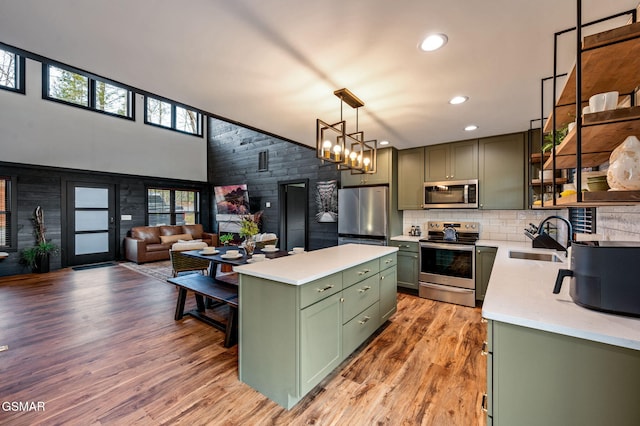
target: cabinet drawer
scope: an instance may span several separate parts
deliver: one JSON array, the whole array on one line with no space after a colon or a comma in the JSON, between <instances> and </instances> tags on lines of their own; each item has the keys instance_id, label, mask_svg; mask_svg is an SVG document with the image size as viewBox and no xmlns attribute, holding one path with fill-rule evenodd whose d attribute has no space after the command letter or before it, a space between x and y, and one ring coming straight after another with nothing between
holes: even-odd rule
<instances>
[{"instance_id":1,"label":"cabinet drawer","mask_svg":"<svg viewBox=\"0 0 640 426\"><path fill-rule=\"evenodd\" d=\"M397 254L395 253L391 253L393 254L386 255L380 258L379 261L379 271L382 271L397 264Z\"/></svg>"},{"instance_id":2,"label":"cabinet drawer","mask_svg":"<svg viewBox=\"0 0 640 426\"><path fill-rule=\"evenodd\" d=\"M392 240L389 244L391 246L398 247L400 251L405 251L416 252L416 254L419 250L419 243L417 242L405 241L396 241Z\"/></svg>"},{"instance_id":3,"label":"cabinet drawer","mask_svg":"<svg viewBox=\"0 0 640 426\"><path fill-rule=\"evenodd\" d=\"M301 308L308 306L333 294L342 290L342 273L337 273L324 278L322 278L317 280L303 285L300 290L300 304Z\"/></svg>"},{"instance_id":4,"label":"cabinet drawer","mask_svg":"<svg viewBox=\"0 0 640 426\"><path fill-rule=\"evenodd\" d=\"M378 327L379 323L377 319L379 316L379 304L376 302L343 326L343 335L342 339L343 347L343 359L347 357L370 336L373 334Z\"/></svg>"},{"instance_id":5,"label":"cabinet drawer","mask_svg":"<svg viewBox=\"0 0 640 426\"><path fill-rule=\"evenodd\" d=\"M380 294L380 289L379 275L376 274L348 288L343 291L343 297L344 301L343 306L343 322L345 323L355 317L356 315L375 302L379 300Z\"/></svg>"},{"instance_id":6,"label":"cabinet drawer","mask_svg":"<svg viewBox=\"0 0 640 426\"><path fill-rule=\"evenodd\" d=\"M343 288L346 288L375 274L379 271L379 259L374 259L346 270L342 272L343 276Z\"/></svg>"}]
</instances>

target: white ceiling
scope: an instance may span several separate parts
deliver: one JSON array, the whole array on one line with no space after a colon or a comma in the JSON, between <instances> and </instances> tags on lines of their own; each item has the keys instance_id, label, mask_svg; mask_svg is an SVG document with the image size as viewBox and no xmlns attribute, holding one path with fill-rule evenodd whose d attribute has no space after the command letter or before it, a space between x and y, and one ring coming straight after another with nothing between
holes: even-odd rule
<instances>
[{"instance_id":1,"label":"white ceiling","mask_svg":"<svg viewBox=\"0 0 640 426\"><path fill-rule=\"evenodd\" d=\"M340 118L340 102L332 92L345 86L366 103L359 113L360 128L368 139L388 140L399 149L525 130L529 128L530 120L540 116L540 79L553 74L553 33L575 25L576 0L487 0L483 1L437 0L135 0L84 1L80 0L0 0L0 42L15 46L303 144L314 145L316 117L332 123ZM636 7L637 0L583 0L583 19L587 21ZM450 42L441 50L427 54L416 49L421 38L431 32L447 33ZM575 32L560 38L560 72L567 72L575 55ZM350 130L355 130L355 111L345 105L344 115ZM465 105L448 105L450 97L462 94L471 98ZM480 126L476 132L464 132L463 127L472 123Z\"/></svg>"}]
</instances>

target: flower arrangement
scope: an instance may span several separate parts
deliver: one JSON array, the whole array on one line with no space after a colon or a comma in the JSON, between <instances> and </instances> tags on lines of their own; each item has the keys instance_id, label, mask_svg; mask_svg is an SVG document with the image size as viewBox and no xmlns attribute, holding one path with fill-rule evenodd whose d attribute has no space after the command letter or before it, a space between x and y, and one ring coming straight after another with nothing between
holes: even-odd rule
<instances>
[{"instance_id":1,"label":"flower arrangement","mask_svg":"<svg viewBox=\"0 0 640 426\"><path fill-rule=\"evenodd\" d=\"M253 216L249 215L241 217L239 235L246 238L251 237L255 235L259 232L258 224L254 220Z\"/></svg>"},{"instance_id":2,"label":"flower arrangement","mask_svg":"<svg viewBox=\"0 0 640 426\"><path fill-rule=\"evenodd\" d=\"M252 215L247 215L241 216L240 224L240 228L239 235L242 237L252 237L260 232L259 224L261 220L262 216L262 211L257 212Z\"/></svg>"}]
</instances>

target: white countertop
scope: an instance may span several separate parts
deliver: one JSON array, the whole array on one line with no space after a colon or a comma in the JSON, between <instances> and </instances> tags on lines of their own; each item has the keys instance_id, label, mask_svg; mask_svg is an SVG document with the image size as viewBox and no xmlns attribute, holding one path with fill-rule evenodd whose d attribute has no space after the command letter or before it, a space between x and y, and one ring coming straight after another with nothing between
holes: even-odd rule
<instances>
[{"instance_id":1,"label":"white countertop","mask_svg":"<svg viewBox=\"0 0 640 426\"><path fill-rule=\"evenodd\" d=\"M238 273L294 285L300 285L332 274L397 251L398 247L357 244L346 244L278 258L234 267L234 271Z\"/></svg>"},{"instance_id":2,"label":"white countertop","mask_svg":"<svg viewBox=\"0 0 640 426\"><path fill-rule=\"evenodd\" d=\"M477 245L498 248L482 310L483 317L493 320L628 348L640 350L640 319L604 313L588 309L575 304L569 295L570 281L566 277L559 295L552 293L558 269L569 267L563 251L559 254L564 263L517 259L509 258L509 251L513 249L530 252L553 252L552 250L531 248L531 243L524 243L488 240L478 240Z\"/></svg>"}]
</instances>

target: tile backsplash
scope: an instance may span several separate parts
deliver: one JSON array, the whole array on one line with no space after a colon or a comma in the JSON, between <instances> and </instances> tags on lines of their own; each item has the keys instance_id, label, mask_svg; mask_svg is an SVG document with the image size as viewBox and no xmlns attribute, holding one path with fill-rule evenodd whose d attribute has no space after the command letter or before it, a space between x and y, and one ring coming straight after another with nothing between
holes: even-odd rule
<instances>
[{"instance_id":1,"label":"tile backsplash","mask_svg":"<svg viewBox=\"0 0 640 426\"><path fill-rule=\"evenodd\" d=\"M483 210L451 209L435 210L405 210L403 217L403 234L408 235L411 226L420 225L424 232L427 221L449 220L456 221L475 221L480 223L480 239L530 242L529 238L525 236L523 230L529 227L530 222L537 226L545 217L553 215L567 216L567 210ZM603 240L625 240L640 241L640 206L627 206L623 207L597 207L596 222L597 234L602 235ZM559 223L559 241L564 244L566 233L565 227Z\"/></svg>"}]
</instances>

